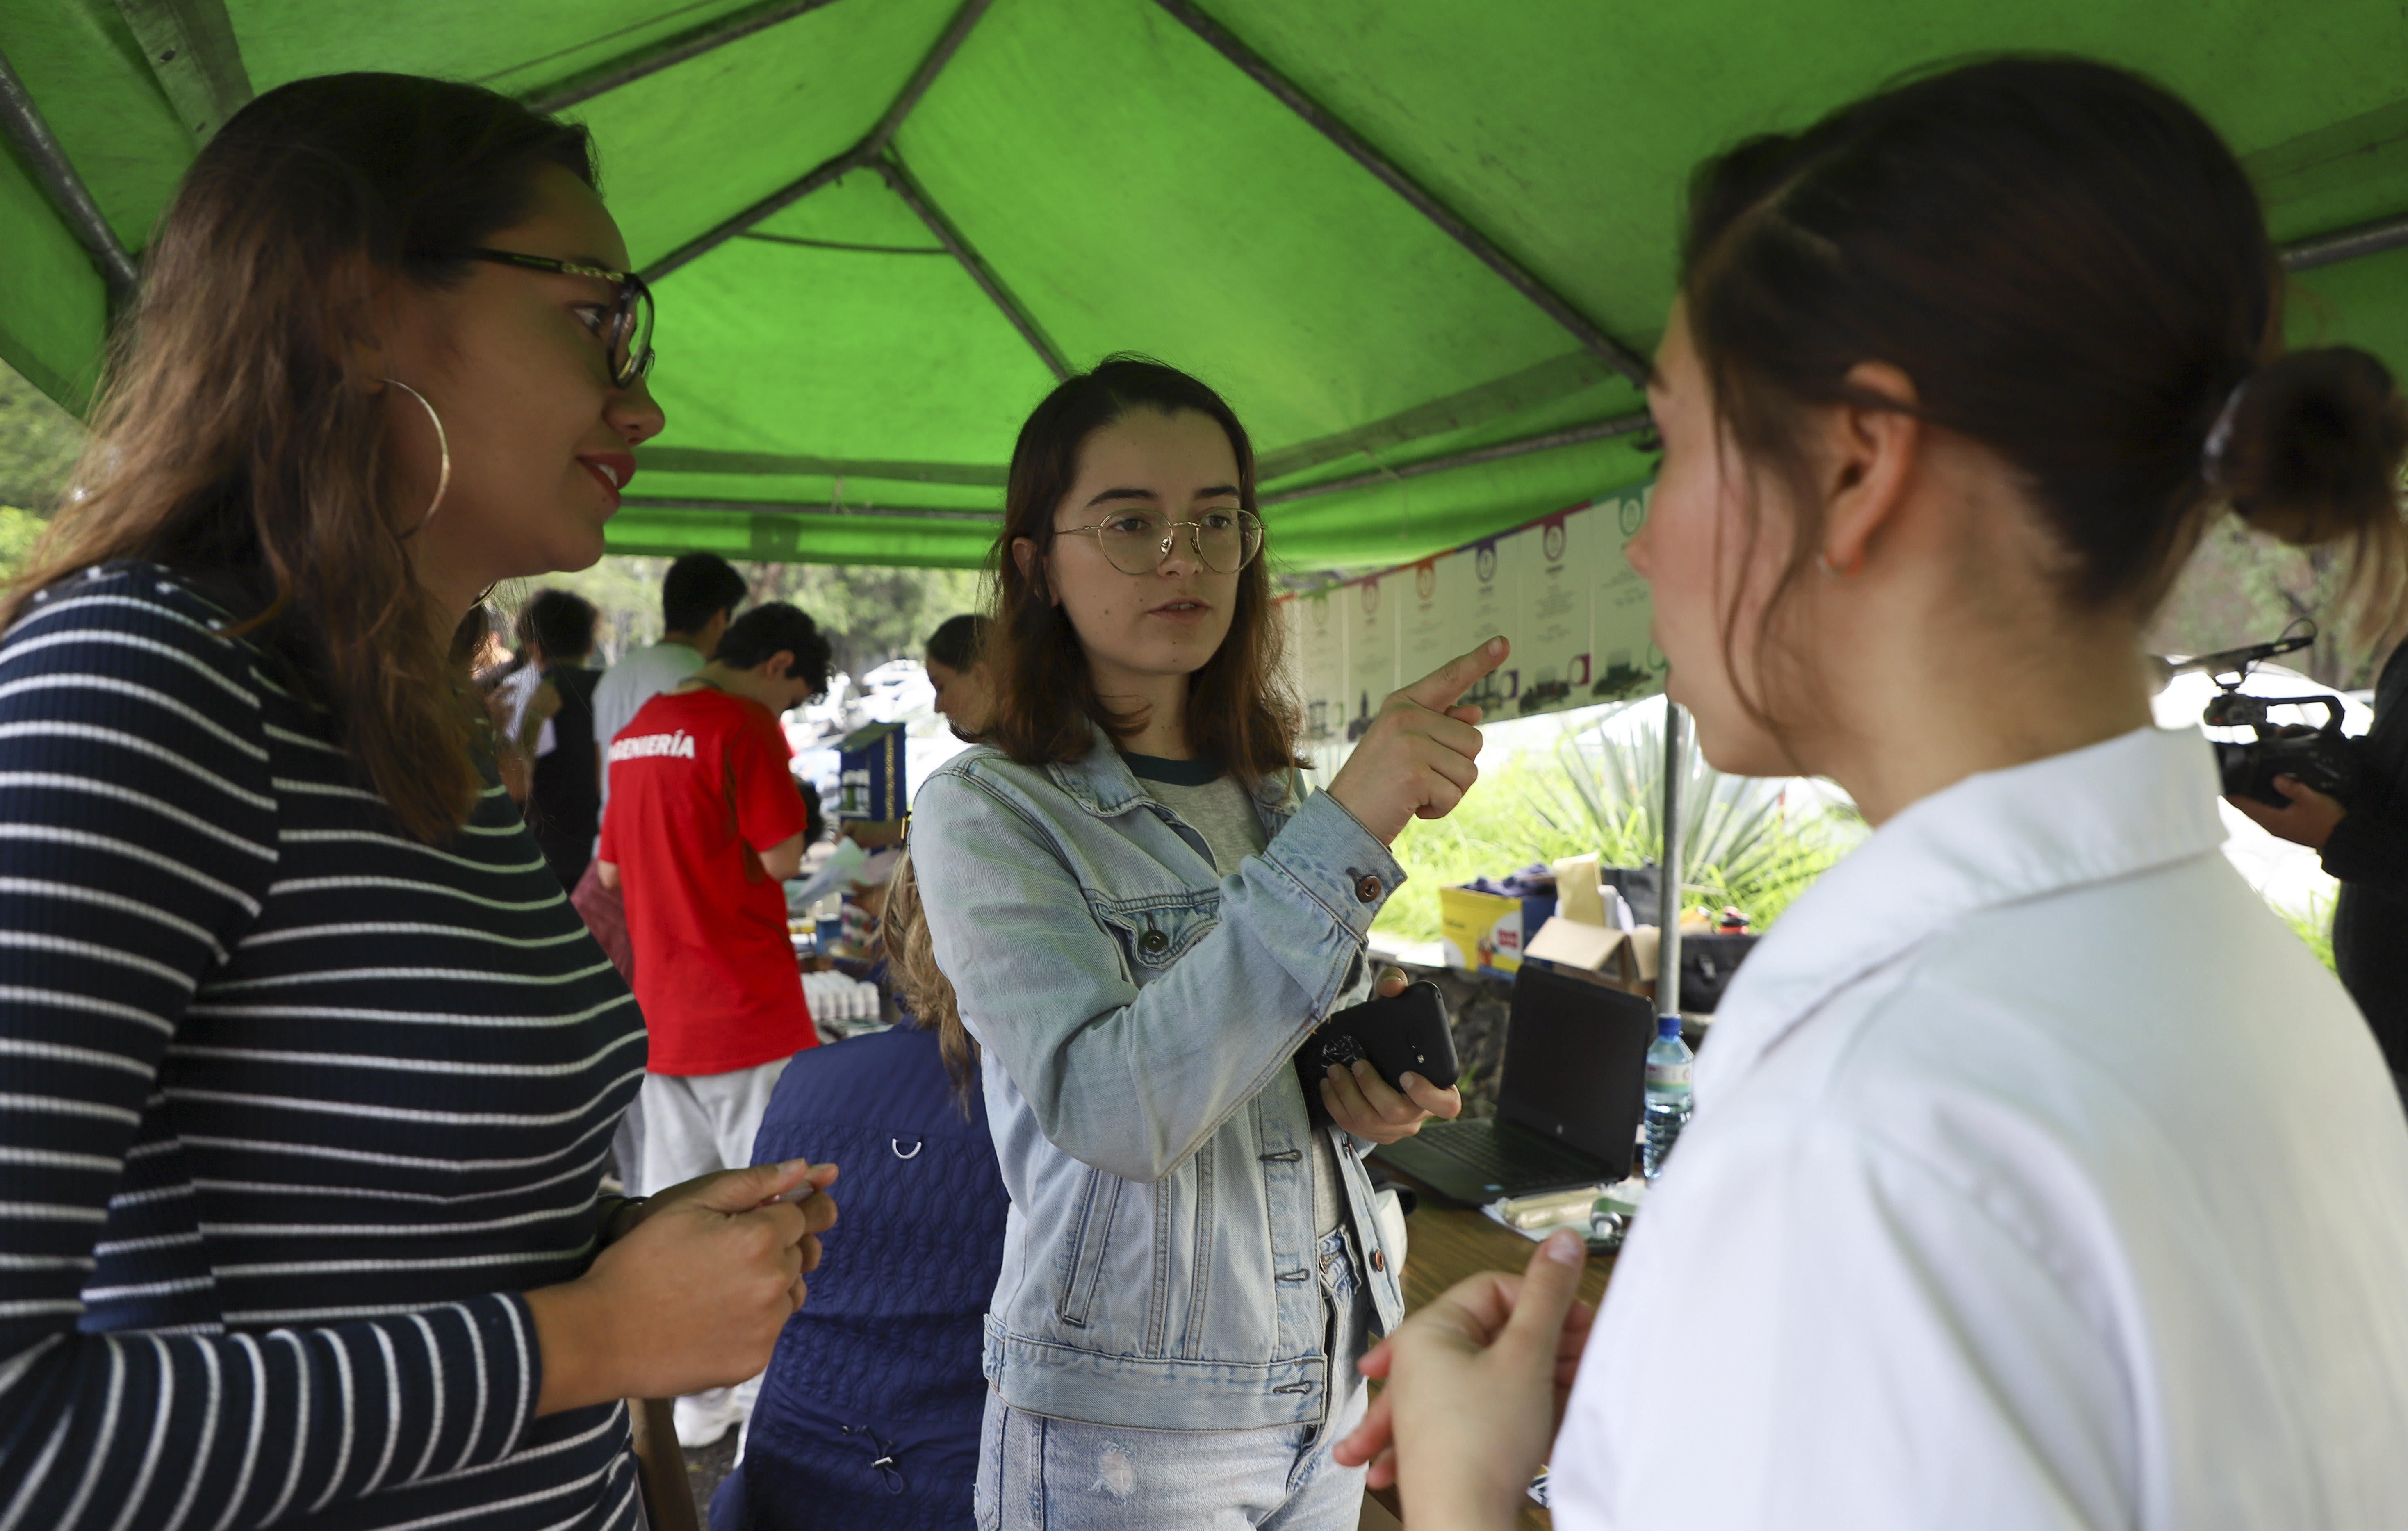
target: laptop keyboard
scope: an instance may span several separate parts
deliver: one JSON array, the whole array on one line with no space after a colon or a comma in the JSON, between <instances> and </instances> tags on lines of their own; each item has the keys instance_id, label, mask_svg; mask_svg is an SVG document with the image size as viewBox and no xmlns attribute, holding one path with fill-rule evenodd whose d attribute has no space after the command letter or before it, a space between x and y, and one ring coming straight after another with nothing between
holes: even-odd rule
<instances>
[{"instance_id":1,"label":"laptop keyboard","mask_svg":"<svg viewBox=\"0 0 2408 1531\"><path fill-rule=\"evenodd\" d=\"M1541 1141L1505 1138L1494 1132L1442 1132L1426 1128L1418 1139L1427 1148L1482 1172L1485 1179L1502 1183L1537 1177L1581 1178L1597 1173L1594 1160Z\"/></svg>"}]
</instances>

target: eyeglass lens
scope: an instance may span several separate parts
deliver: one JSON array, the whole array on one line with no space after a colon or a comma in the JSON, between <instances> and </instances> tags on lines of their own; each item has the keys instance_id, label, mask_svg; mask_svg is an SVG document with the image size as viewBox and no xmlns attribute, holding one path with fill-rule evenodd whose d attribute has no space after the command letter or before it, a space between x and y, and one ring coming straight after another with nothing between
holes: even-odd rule
<instances>
[{"instance_id":1,"label":"eyeglass lens","mask_svg":"<svg viewBox=\"0 0 2408 1531\"><path fill-rule=\"evenodd\" d=\"M630 384L649 369L652 355L651 338L653 326L653 305L648 289L631 283L623 294L620 312L614 328L611 359L615 376L621 387Z\"/></svg>"},{"instance_id":2,"label":"eyeglass lens","mask_svg":"<svg viewBox=\"0 0 2408 1531\"><path fill-rule=\"evenodd\" d=\"M1193 521L1175 523L1156 510L1132 510L1114 515L1096 528L1106 559L1124 573L1143 574L1155 570L1171 554L1176 535L1183 530L1196 555L1215 573L1234 573L1243 568L1259 549L1263 530L1254 514L1235 508L1200 511Z\"/></svg>"}]
</instances>

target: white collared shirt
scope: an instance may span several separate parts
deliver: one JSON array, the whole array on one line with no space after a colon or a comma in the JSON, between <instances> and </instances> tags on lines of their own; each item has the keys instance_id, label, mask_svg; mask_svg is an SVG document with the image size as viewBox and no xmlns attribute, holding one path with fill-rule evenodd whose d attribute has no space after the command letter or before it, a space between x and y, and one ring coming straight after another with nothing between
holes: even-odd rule
<instances>
[{"instance_id":1,"label":"white collared shirt","mask_svg":"<svg viewBox=\"0 0 2408 1531\"><path fill-rule=\"evenodd\" d=\"M2214 766L2198 732L2145 729L2086 749L1965 780L1908 808L1794 905L1733 980L1697 1066L1698 1109L1621 1257L1553 1455L1556 1525L1567 1528L1951 1531L2043 1527L2356 1531L2408 1525L2408 1122L2371 1035L2343 991L2221 857Z\"/></svg>"}]
</instances>

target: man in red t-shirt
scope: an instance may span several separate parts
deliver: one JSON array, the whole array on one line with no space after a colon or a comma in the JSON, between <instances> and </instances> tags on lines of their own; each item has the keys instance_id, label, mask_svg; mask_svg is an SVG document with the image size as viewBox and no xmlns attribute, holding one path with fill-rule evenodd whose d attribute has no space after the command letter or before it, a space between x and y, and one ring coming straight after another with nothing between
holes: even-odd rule
<instances>
[{"instance_id":1,"label":"man in red t-shirt","mask_svg":"<svg viewBox=\"0 0 2408 1531\"><path fill-rule=\"evenodd\" d=\"M757 1114L735 1110L734 1095L766 1096L783 1061L816 1040L789 937L781 880L800 868L807 814L778 715L824 690L830 647L809 616L786 603L769 603L729 624L711 661L691 679L646 702L609 746L610 800L598 849L605 879L621 885L636 957L636 992L650 1035L646 1108L686 1119L686 1131L668 1130L660 1153L646 1146L643 1185L655 1190L713 1170L748 1165Z\"/></svg>"},{"instance_id":2,"label":"man in red t-shirt","mask_svg":"<svg viewBox=\"0 0 2408 1531\"><path fill-rule=\"evenodd\" d=\"M652 1193L724 1168L744 1167L777 1078L796 1052L817 1043L790 940L782 882L800 869L808 817L779 715L824 691L831 649L810 617L785 602L760 605L726 626L711 661L691 679L646 702L609 747L609 797L601 830L596 871L604 883L622 891L635 962L635 990L649 1033L650 1055L644 1086L641 1190ZM749 1398L734 1388L678 1400L679 1432L687 1444L708 1444L741 1417Z\"/></svg>"}]
</instances>

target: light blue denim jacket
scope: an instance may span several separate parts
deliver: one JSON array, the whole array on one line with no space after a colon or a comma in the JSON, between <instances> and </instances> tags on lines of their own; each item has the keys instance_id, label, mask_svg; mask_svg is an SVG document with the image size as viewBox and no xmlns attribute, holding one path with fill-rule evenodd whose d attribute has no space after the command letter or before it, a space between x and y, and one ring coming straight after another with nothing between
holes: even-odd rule
<instances>
[{"instance_id":1,"label":"light blue denim jacket","mask_svg":"<svg viewBox=\"0 0 2408 1531\"><path fill-rule=\"evenodd\" d=\"M1027 768L984 747L956 756L925 782L914 801L910 845L938 958L982 1049L985 1105L1011 1203L1001 1274L987 1321L984 1372L1009 1405L1038 1413L1126 1427L1220 1429L1321 1423L1329 1405L1327 1338L1312 1214L1311 1126L1291 1056L1322 1017L1367 994L1366 929L1404 875L1384 848L1339 803L1284 776L1256 793L1268 846L1222 880L1202 836L1146 793L1102 736L1079 763ZM1378 1328L1390 1330L1403 1316L1396 1259L1383 1249L1357 1141L1330 1126Z\"/></svg>"}]
</instances>

